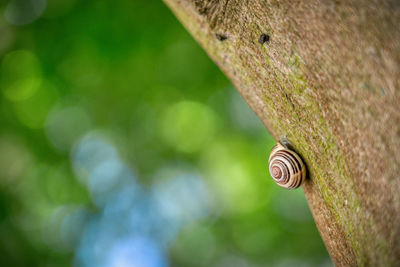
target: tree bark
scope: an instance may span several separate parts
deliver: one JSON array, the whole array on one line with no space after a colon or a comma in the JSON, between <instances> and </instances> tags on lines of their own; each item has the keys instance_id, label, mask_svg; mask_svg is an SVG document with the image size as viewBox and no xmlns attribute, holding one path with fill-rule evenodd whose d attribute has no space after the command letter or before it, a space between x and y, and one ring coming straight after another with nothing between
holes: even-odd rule
<instances>
[{"instance_id":1,"label":"tree bark","mask_svg":"<svg viewBox=\"0 0 400 267\"><path fill-rule=\"evenodd\" d=\"M274 0L164 0L184 25L231 80L251 107L263 121L276 140L285 136L304 159L308 169L309 177L303 187L320 233L335 264L341 266L355 265L392 266L400 264L400 94L400 2L395 0L319 0L284 1Z\"/></svg>"}]
</instances>

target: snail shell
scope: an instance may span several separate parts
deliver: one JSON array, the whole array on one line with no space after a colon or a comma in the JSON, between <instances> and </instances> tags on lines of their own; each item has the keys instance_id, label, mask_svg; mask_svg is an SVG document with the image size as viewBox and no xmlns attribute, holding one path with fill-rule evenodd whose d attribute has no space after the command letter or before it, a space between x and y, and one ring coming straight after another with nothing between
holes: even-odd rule
<instances>
[{"instance_id":1,"label":"snail shell","mask_svg":"<svg viewBox=\"0 0 400 267\"><path fill-rule=\"evenodd\" d=\"M291 189L299 187L306 178L306 168L301 158L296 153L280 143L277 143L273 148L270 154L269 161L269 171L272 177L276 183L280 186L284 188Z\"/></svg>"}]
</instances>

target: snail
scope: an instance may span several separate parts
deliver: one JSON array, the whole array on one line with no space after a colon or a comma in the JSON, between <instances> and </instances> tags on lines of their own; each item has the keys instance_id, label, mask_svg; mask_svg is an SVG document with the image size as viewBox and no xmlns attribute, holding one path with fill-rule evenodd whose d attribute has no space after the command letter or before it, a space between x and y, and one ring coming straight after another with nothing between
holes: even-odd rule
<instances>
[{"instance_id":1,"label":"snail","mask_svg":"<svg viewBox=\"0 0 400 267\"><path fill-rule=\"evenodd\" d=\"M299 155L291 149L290 150L289 145L283 142L278 142L272 149L269 158L269 171L272 177L276 183L280 186L284 188L291 189L298 188L306 178L306 167Z\"/></svg>"}]
</instances>

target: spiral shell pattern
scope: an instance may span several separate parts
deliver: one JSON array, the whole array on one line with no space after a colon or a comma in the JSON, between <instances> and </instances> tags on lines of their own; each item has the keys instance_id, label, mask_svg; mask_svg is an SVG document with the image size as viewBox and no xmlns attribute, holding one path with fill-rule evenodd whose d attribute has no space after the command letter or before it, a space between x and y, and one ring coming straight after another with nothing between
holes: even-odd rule
<instances>
[{"instance_id":1,"label":"spiral shell pattern","mask_svg":"<svg viewBox=\"0 0 400 267\"><path fill-rule=\"evenodd\" d=\"M293 151L285 147L280 143L274 146L270 154L269 161L269 171L272 177L277 184L283 188L292 189L299 187L306 178L306 168L301 158Z\"/></svg>"}]
</instances>

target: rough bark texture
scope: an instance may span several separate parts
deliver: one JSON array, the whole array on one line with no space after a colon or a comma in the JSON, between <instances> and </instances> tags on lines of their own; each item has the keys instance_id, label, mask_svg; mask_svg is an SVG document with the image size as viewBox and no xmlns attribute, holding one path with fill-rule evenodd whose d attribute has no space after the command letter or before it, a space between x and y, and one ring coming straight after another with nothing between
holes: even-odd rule
<instances>
[{"instance_id":1,"label":"rough bark texture","mask_svg":"<svg viewBox=\"0 0 400 267\"><path fill-rule=\"evenodd\" d=\"M400 265L400 90L400 2L396 0L335 0L304 0L298 1L243 0L164 0L185 26L232 81L245 99L262 120L276 139L286 136L308 165L309 177L303 188L321 235L335 264L341 266L357 265L388 266ZM263 32L271 38L262 38L265 43L261 44L257 41Z\"/></svg>"}]
</instances>

